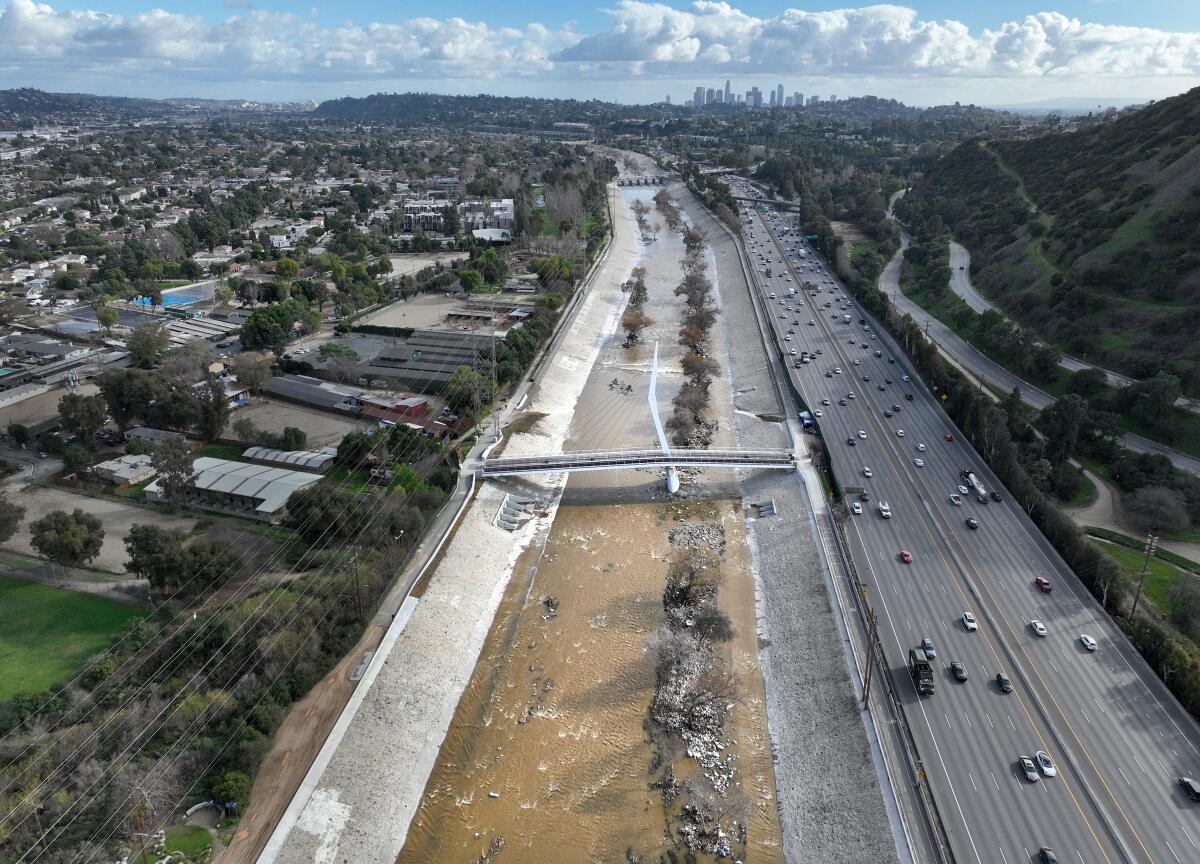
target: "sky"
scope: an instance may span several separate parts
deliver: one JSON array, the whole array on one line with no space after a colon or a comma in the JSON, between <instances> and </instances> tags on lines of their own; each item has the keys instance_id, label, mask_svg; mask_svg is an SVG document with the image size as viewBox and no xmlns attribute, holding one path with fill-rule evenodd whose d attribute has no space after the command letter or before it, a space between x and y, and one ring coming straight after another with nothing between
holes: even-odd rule
<instances>
[{"instance_id":1,"label":"sky","mask_svg":"<svg viewBox=\"0 0 1200 864\"><path fill-rule=\"evenodd\" d=\"M300 3L269 0L0 0L0 88L29 86L50 90L152 97L181 96L299 101L412 90L606 99L619 102L685 101L697 85L721 87L728 78L735 92L783 85L787 93L890 96L917 106L953 102L1008 105L1071 97L1138 101L1172 95L1200 85L1200 0L935 0L889 5L751 0L553 2L549 0L453 0L445 4L352 0Z\"/></svg>"}]
</instances>

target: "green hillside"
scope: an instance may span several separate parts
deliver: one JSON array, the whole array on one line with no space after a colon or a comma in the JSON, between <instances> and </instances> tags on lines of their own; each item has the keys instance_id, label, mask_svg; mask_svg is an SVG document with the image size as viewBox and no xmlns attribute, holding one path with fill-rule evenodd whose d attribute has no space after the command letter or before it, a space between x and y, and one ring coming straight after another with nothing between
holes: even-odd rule
<instances>
[{"instance_id":1,"label":"green hillside","mask_svg":"<svg viewBox=\"0 0 1200 864\"><path fill-rule=\"evenodd\" d=\"M1064 351L1142 379L1162 369L1178 376L1189 393L1200 392L1200 233L1200 88L1079 132L1061 132L1023 141L966 141L934 164L897 209L918 236L931 236L946 228L972 251L975 285L1013 317Z\"/></svg>"}]
</instances>

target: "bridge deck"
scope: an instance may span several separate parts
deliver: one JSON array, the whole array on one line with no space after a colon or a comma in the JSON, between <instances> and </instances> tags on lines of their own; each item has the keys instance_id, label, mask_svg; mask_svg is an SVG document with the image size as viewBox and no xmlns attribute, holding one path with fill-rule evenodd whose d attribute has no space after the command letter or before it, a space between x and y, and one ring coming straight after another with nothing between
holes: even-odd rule
<instances>
[{"instance_id":1,"label":"bridge deck","mask_svg":"<svg viewBox=\"0 0 1200 864\"><path fill-rule=\"evenodd\" d=\"M482 475L489 476L567 471L609 470L650 467L792 468L795 460L793 452L780 450L707 450L673 449L664 452L658 448L628 450L583 451L543 456L504 457L484 460L482 464Z\"/></svg>"}]
</instances>

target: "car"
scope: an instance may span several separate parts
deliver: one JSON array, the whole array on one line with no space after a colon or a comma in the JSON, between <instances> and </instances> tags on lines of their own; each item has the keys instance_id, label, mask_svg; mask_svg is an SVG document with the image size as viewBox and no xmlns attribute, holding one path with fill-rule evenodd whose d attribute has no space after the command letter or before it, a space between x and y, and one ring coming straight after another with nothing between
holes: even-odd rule
<instances>
[{"instance_id":1,"label":"car","mask_svg":"<svg viewBox=\"0 0 1200 864\"><path fill-rule=\"evenodd\" d=\"M873 475L870 467L864 466L862 470L863 476L870 479Z\"/></svg>"},{"instance_id":2,"label":"car","mask_svg":"<svg viewBox=\"0 0 1200 864\"><path fill-rule=\"evenodd\" d=\"M829 398L823 398L822 401L822 405L828 406L832 403L831 402Z\"/></svg>"},{"instance_id":3,"label":"car","mask_svg":"<svg viewBox=\"0 0 1200 864\"><path fill-rule=\"evenodd\" d=\"M865 439L867 438L867 434L865 430L858 430L858 435L859 439Z\"/></svg>"},{"instance_id":4,"label":"car","mask_svg":"<svg viewBox=\"0 0 1200 864\"><path fill-rule=\"evenodd\" d=\"M954 438L952 433L946 432L943 437L946 442L953 442Z\"/></svg>"},{"instance_id":5,"label":"car","mask_svg":"<svg viewBox=\"0 0 1200 864\"><path fill-rule=\"evenodd\" d=\"M955 506L961 506L963 502L961 497L957 494L952 494L948 496L951 503Z\"/></svg>"},{"instance_id":6,"label":"car","mask_svg":"<svg viewBox=\"0 0 1200 864\"><path fill-rule=\"evenodd\" d=\"M880 384L876 386L879 391L885 391L886 387L884 384Z\"/></svg>"},{"instance_id":7,"label":"car","mask_svg":"<svg viewBox=\"0 0 1200 864\"><path fill-rule=\"evenodd\" d=\"M901 437L901 438L905 437L905 431L902 429L897 429L896 432L897 437Z\"/></svg>"},{"instance_id":8,"label":"car","mask_svg":"<svg viewBox=\"0 0 1200 864\"><path fill-rule=\"evenodd\" d=\"M849 399L853 399L855 398L855 394L851 391L847 393L847 398Z\"/></svg>"},{"instance_id":9,"label":"car","mask_svg":"<svg viewBox=\"0 0 1200 864\"><path fill-rule=\"evenodd\" d=\"M815 321L811 318L808 322L808 326L815 326Z\"/></svg>"},{"instance_id":10,"label":"car","mask_svg":"<svg viewBox=\"0 0 1200 864\"><path fill-rule=\"evenodd\" d=\"M975 632L978 627L977 621L970 611L962 613L961 620L965 629L969 632Z\"/></svg>"},{"instance_id":11,"label":"car","mask_svg":"<svg viewBox=\"0 0 1200 864\"><path fill-rule=\"evenodd\" d=\"M936 658L936 651L933 643L931 637L925 637L921 640L920 647L930 659Z\"/></svg>"},{"instance_id":12,"label":"car","mask_svg":"<svg viewBox=\"0 0 1200 864\"><path fill-rule=\"evenodd\" d=\"M1188 777L1182 776L1178 778L1178 783L1183 789L1188 798L1193 801L1200 801L1200 781Z\"/></svg>"},{"instance_id":13,"label":"car","mask_svg":"<svg viewBox=\"0 0 1200 864\"><path fill-rule=\"evenodd\" d=\"M961 661L952 661L949 667L951 672L956 680L960 682L964 682L968 680L968 673L964 665Z\"/></svg>"},{"instance_id":14,"label":"car","mask_svg":"<svg viewBox=\"0 0 1200 864\"><path fill-rule=\"evenodd\" d=\"M820 409L816 409L814 412L814 416L818 417L822 417L823 413Z\"/></svg>"},{"instance_id":15,"label":"car","mask_svg":"<svg viewBox=\"0 0 1200 864\"><path fill-rule=\"evenodd\" d=\"M797 352L795 348L790 348L789 350L789 354L790 356L794 356L798 353Z\"/></svg>"},{"instance_id":16,"label":"car","mask_svg":"<svg viewBox=\"0 0 1200 864\"><path fill-rule=\"evenodd\" d=\"M895 359L890 357L888 359L888 363L894 365L895 363Z\"/></svg>"},{"instance_id":17,"label":"car","mask_svg":"<svg viewBox=\"0 0 1200 864\"><path fill-rule=\"evenodd\" d=\"M891 407L891 411L899 413L901 410L901 406L898 404L893 404Z\"/></svg>"},{"instance_id":18,"label":"car","mask_svg":"<svg viewBox=\"0 0 1200 864\"><path fill-rule=\"evenodd\" d=\"M870 381L870 376L868 375L864 375L863 374L862 379L865 383Z\"/></svg>"},{"instance_id":19,"label":"car","mask_svg":"<svg viewBox=\"0 0 1200 864\"><path fill-rule=\"evenodd\" d=\"M891 378L885 376L885 384L889 385L893 382Z\"/></svg>"},{"instance_id":20,"label":"car","mask_svg":"<svg viewBox=\"0 0 1200 864\"><path fill-rule=\"evenodd\" d=\"M790 334L786 334L785 337L785 341L791 341L792 337L792 335Z\"/></svg>"},{"instance_id":21,"label":"car","mask_svg":"<svg viewBox=\"0 0 1200 864\"><path fill-rule=\"evenodd\" d=\"M851 506L852 513L856 515L861 515L863 511L862 505L858 502L853 502Z\"/></svg>"},{"instance_id":22,"label":"car","mask_svg":"<svg viewBox=\"0 0 1200 864\"><path fill-rule=\"evenodd\" d=\"M1040 864L1058 864L1059 860L1051 847L1041 847L1039 850L1039 858Z\"/></svg>"},{"instance_id":23,"label":"car","mask_svg":"<svg viewBox=\"0 0 1200 864\"><path fill-rule=\"evenodd\" d=\"M1040 637L1045 637L1048 631L1042 622L1037 619L1030 619L1030 626L1034 633Z\"/></svg>"},{"instance_id":24,"label":"car","mask_svg":"<svg viewBox=\"0 0 1200 864\"><path fill-rule=\"evenodd\" d=\"M1052 589L1052 586L1048 579L1042 576L1039 576L1034 579L1036 587L1044 593L1051 593Z\"/></svg>"},{"instance_id":25,"label":"car","mask_svg":"<svg viewBox=\"0 0 1200 864\"><path fill-rule=\"evenodd\" d=\"M885 417L890 418L893 416L893 412L889 409L885 409Z\"/></svg>"},{"instance_id":26,"label":"car","mask_svg":"<svg viewBox=\"0 0 1200 864\"><path fill-rule=\"evenodd\" d=\"M920 452L926 452L927 448L923 443L916 443L916 449Z\"/></svg>"},{"instance_id":27,"label":"car","mask_svg":"<svg viewBox=\"0 0 1200 864\"><path fill-rule=\"evenodd\" d=\"M925 466L924 460L918 457L913 459L913 463L915 467L921 468Z\"/></svg>"},{"instance_id":28,"label":"car","mask_svg":"<svg viewBox=\"0 0 1200 864\"><path fill-rule=\"evenodd\" d=\"M870 502L870 494L865 490L859 493L859 499L864 502Z\"/></svg>"},{"instance_id":29,"label":"car","mask_svg":"<svg viewBox=\"0 0 1200 864\"><path fill-rule=\"evenodd\" d=\"M903 563L910 564L913 562L913 557L911 553L907 550L902 549L899 553L899 558Z\"/></svg>"},{"instance_id":30,"label":"car","mask_svg":"<svg viewBox=\"0 0 1200 864\"><path fill-rule=\"evenodd\" d=\"M882 357L882 352L879 350L874 351L876 357Z\"/></svg>"},{"instance_id":31,"label":"car","mask_svg":"<svg viewBox=\"0 0 1200 864\"><path fill-rule=\"evenodd\" d=\"M851 361L853 365L860 365L860 361L856 358Z\"/></svg>"},{"instance_id":32,"label":"car","mask_svg":"<svg viewBox=\"0 0 1200 864\"><path fill-rule=\"evenodd\" d=\"M839 405L844 406L848 404L847 400L844 398L840 399L839 400Z\"/></svg>"},{"instance_id":33,"label":"car","mask_svg":"<svg viewBox=\"0 0 1200 864\"><path fill-rule=\"evenodd\" d=\"M833 373L829 371L827 371L826 370L825 377L830 378L832 378Z\"/></svg>"},{"instance_id":34,"label":"car","mask_svg":"<svg viewBox=\"0 0 1200 864\"><path fill-rule=\"evenodd\" d=\"M912 379L906 374L902 376L902 380L906 382L908 382Z\"/></svg>"},{"instance_id":35,"label":"car","mask_svg":"<svg viewBox=\"0 0 1200 864\"><path fill-rule=\"evenodd\" d=\"M49 454L45 452L39 452L36 454L38 459L47 459L49 456Z\"/></svg>"},{"instance_id":36,"label":"car","mask_svg":"<svg viewBox=\"0 0 1200 864\"><path fill-rule=\"evenodd\" d=\"M823 354L823 349L819 348L816 350L816 354L821 355Z\"/></svg>"},{"instance_id":37,"label":"car","mask_svg":"<svg viewBox=\"0 0 1200 864\"><path fill-rule=\"evenodd\" d=\"M840 367L835 367L833 371L834 373L839 375L843 373Z\"/></svg>"},{"instance_id":38,"label":"car","mask_svg":"<svg viewBox=\"0 0 1200 864\"><path fill-rule=\"evenodd\" d=\"M905 397L907 401L913 401L914 398L912 393L907 393L906 392Z\"/></svg>"},{"instance_id":39,"label":"car","mask_svg":"<svg viewBox=\"0 0 1200 864\"><path fill-rule=\"evenodd\" d=\"M1019 759L1020 768L1024 775L1025 779L1029 782L1036 782L1041 778L1034 763L1029 757L1021 756Z\"/></svg>"},{"instance_id":40,"label":"car","mask_svg":"<svg viewBox=\"0 0 1200 864\"><path fill-rule=\"evenodd\" d=\"M964 495L964 496L969 494L969 488L963 485L957 485L957 491L960 495Z\"/></svg>"},{"instance_id":41,"label":"car","mask_svg":"<svg viewBox=\"0 0 1200 864\"><path fill-rule=\"evenodd\" d=\"M1098 644L1094 638L1087 634L1081 634L1079 638L1081 643L1086 650L1093 652L1097 650Z\"/></svg>"},{"instance_id":42,"label":"car","mask_svg":"<svg viewBox=\"0 0 1200 864\"><path fill-rule=\"evenodd\" d=\"M978 520L973 517L969 517L964 521L967 527L972 530L976 530L979 528L979 524Z\"/></svg>"},{"instance_id":43,"label":"car","mask_svg":"<svg viewBox=\"0 0 1200 864\"><path fill-rule=\"evenodd\" d=\"M856 446L856 442L854 438L850 437L852 438L847 438L847 445L852 447Z\"/></svg>"},{"instance_id":44,"label":"car","mask_svg":"<svg viewBox=\"0 0 1200 864\"><path fill-rule=\"evenodd\" d=\"M996 684L1002 693L1011 693L1013 690L1013 686L1010 680L1006 674L1002 672L998 672L995 677Z\"/></svg>"},{"instance_id":45,"label":"car","mask_svg":"<svg viewBox=\"0 0 1200 864\"><path fill-rule=\"evenodd\" d=\"M1047 777L1053 777L1057 775L1057 770L1054 762L1046 751L1039 750L1035 754L1034 758L1043 775Z\"/></svg>"}]
</instances>

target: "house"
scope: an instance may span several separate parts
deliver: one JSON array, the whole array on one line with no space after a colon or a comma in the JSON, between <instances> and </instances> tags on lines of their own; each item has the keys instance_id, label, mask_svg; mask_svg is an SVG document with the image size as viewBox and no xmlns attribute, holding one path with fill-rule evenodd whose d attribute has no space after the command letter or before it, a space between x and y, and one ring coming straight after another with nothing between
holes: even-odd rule
<instances>
[{"instance_id":1,"label":"house","mask_svg":"<svg viewBox=\"0 0 1200 864\"><path fill-rule=\"evenodd\" d=\"M193 463L193 477L186 498L188 503L205 508L266 521L278 521L285 515L288 498L295 492L319 482L322 478L320 474L296 471L284 468L200 456ZM162 502L167 498L158 480L145 487L147 499Z\"/></svg>"},{"instance_id":2,"label":"house","mask_svg":"<svg viewBox=\"0 0 1200 864\"><path fill-rule=\"evenodd\" d=\"M378 397L369 397L363 402L362 417L394 423L423 416L427 412L429 405L428 397L414 395L399 399L390 399Z\"/></svg>"},{"instance_id":3,"label":"house","mask_svg":"<svg viewBox=\"0 0 1200 864\"><path fill-rule=\"evenodd\" d=\"M144 454L130 454L96 464L89 469L94 476L118 486L134 485L148 481L156 475L157 471L151 464L151 456Z\"/></svg>"},{"instance_id":4,"label":"house","mask_svg":"<svg viewBox=\"0 0 1200 864\"><path fill-rule=\"evenodd\" d=\"M119 203L123 205L129 204L142 199L146 196L147 191L144 187L132 186L120 188L114 193Z\"/></svg>"},{"instance_id":5,"label":"house","mask_svg":"<svg viewBox=\"0 0 1200 864\"><path fill-rule=\"evenodd\" d=\"M171 440L181 440L186 441L186 437L182 433L139 426L126 430L125 437L129 440L144 440L155 446Z\"/></svg>"},{"instance_id":6,"label":"house","mask_svg":"<svg viewBox=\"0 0 1200 864\"><path fill-rule=\"evenodd\" d=\"M39 335L14 333L0 339L0 351L17 354L41 364L79 359L87 356L93 351L90 347L67 342L62 342ZM17 297L17 291L12 295Z\"/></svg>"}]
</instances>

